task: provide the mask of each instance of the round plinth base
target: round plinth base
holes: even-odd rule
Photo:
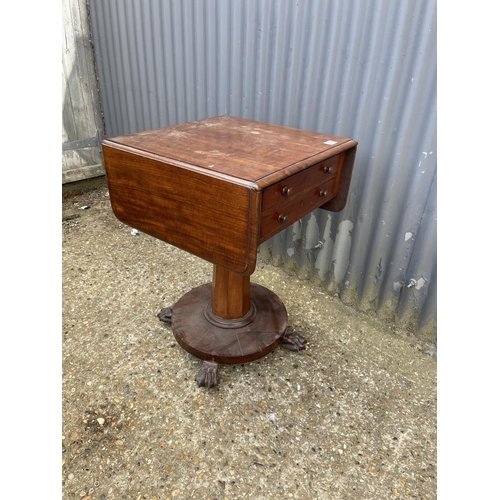
[[[256,311],[254,319],[243,326],[235,328],[233,324],[229,327],[223,325],[224,321],[221,317],[222,328],[207,319],[205,308],[212,298],[212,284],[209,283],[195,288],[186,294],[172,307],[172,327],[175,338],[184,349],[198,358],[219,363],[233,364],[249,362],[260,358],[266,355],[279,345],[287,326],[287,313],[284,305],[276,294],[264,287],[253,283],[250,284],[251,300]]]

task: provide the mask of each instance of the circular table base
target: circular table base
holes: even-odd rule
[[[188,352],[201,359],[227,364],[244,363],[258,359],[266,355],[279,345],[287,326],[287,313],[284,305],[276,294],[264,287],[253,283],[250,284],[251,299],[256,309],[256,316],[250,323],[238,328],[219,327],[212,321],[208,321],[205,312],[205,308],[212,298],[212,284],[210,283],[195,288],[186,294],[172,307],[172,326],[174,335],[179,344]]]

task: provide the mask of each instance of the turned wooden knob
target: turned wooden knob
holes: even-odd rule
[[[283,196],[291,196],[293,192],[293,189],[285,186],[286,187],[283,187],[281,192]]]
[[[327,166],[325,165],[323,169],[324,173],[329,174],[327,173],[332,173],[333,169],[333,167],[331,166]]]
[[[278,217],[278,221],[281,223],[286,223],[288,220],[288,216],[284,214],[280,214]]]

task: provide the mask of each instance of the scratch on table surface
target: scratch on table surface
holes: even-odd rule
[[[210,156],[221,157],[226,157],[231,156],[227,153],[221,152],[218,150],[207,151],[199,150],[195,150],[194,152],[198,154]]]

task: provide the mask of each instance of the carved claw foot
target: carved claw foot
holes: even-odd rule
[[[157,316],[159,317],[160,321],[164,322],[168,324],[171,324],[172,320],[172,313],[174,305],[161,309],[160,313]]]
[[[305,349],[305,345],[307,342],[307,340],[296,332],[291,326],[287,326],[287,327],[281,341],[282,346],[292,351],[297,351]]]
[[[216,385],[218,381],[217,379],[219,366],[217,362],[204,361],[196,377],[196,381],[199,387],[204,386],[208,388]]]

